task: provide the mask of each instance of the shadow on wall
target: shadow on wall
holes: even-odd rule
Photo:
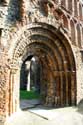
[[[82,114],[83,114],[83,98],[79,103],[77,107],[78,107],[78,110],[77,111]]]

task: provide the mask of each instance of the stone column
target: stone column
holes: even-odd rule
[[[72,71],[70,75],[71,75],[71,104],[74,105],[76,104],[76,72],[74,71]]]
[[[8,78],[7,86],[6,87],[7,88],[7,95],[6,96],[7,98],[6,98],[6,101],[8,101],[6,105],[6,110],[7,110],[7,113],[6,114],[7,116],[10,116],[13,112],[17,111],[15,110],[16,109],[16,104],[15,104],[16,103],[16,99],[15,99],[15,90],[17,89],[15,88],[15,82],[16,80],[15,79],[17,78],[15,76],[18,69],[15,68],[11,68],[10,71],[8,72],[8,76],[9,78]],[[17,97],[19,96],[17,95]],[[19,100],[19,98],[18,99]],[[17,76],[18,77],[18,76]],[[17,92],[17,91],[16,91]],[[16,93],[17,94],[17,93]],[[8,107],[7,107],[8,106]]]
[[[13,112],[13,95],[14,83],[14,76],[15,72],[14,69],[11,69],[10,73],[10,77],[9,81],[10,79],[9,84],[9,114],[10,116]]]

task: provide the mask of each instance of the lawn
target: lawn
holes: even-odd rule
[[[39,99],[40,98],[40,94],[38,92],[34,91],[32,91],[20,90],[20,99]]]

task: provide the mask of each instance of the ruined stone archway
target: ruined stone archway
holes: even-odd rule
[[[57,107],[71,106],[76,104],[76,71],[75,62],[72,50],[70,45],[68,41],[62,33],[57,29],[51,26],[44,23],[36,23],[38,24],[33,24],[32,26],[27,28],[20,37],[17,41],[16,45],[13,51],[13,59],[12,57],[13,63],[13,67],[15,64],[15,68],[18,63],[19,63],[19,58],[22,63],[27,57],[29,53],[38,57],[42,65],[42,74],[41,79],[42,77],[41,88],[41,94],[43,99],[42,104],[44,104],[48,106]],[[13,95],[13,97],[11,94],[11,100],[13,100],[13,105],[17,107],[18,107],[19,99],[19,82],[18,78],[19,70],[16,70],[15,74],[14,75],[14,80],[12,83],[13,88],[14,86],[13,92],[15,88],[15,91],[17,96]]]

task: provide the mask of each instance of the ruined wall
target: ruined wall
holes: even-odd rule
[[[6,94],[6,84],[5,86],[6,82],[6,75],[5,66],[3,64],[3,67],[1,62],[0,67],[0,117],[1,115],[0,121],[2,121],[5,117],[5,112],[6,108],[5,110],[5,105],[6,97],[5,99],[6,95],[5,92]],[[0,59],[1,59],[1,58],[0,57]]]
[[[6,55],[4,54],[7,54],[7,58],[11,60],[12,62],[13,51],[17,41],[18,38],[19,40],[21,33],[22,35],[23,31],[27,29],[26,26],[27,24],[28,26],[32,23],[40,22],[49,24],[55,27],[56,26],[58,30],[60,30],[69,41],[69,42],[71,45],[75,58],[76,63],[76,67],[77,75],[76,73],[77,87],[77,102],[78,104],[80,100],[83,99],[83,5],[81,1],[79,0],[21,0],[20,2],[17,0],[3,0],[2,4],[1,2],[0,5],[0,46],[4,46],[5,50],[6,48],[6,53],[2,54],[1,53],[2,50],[0,48],[0,56],[1,60],[3,56],[3,61],[1,61],[0,62],[0,68],[1,66],[0,73],[0,97],[0,106],[0,114],[2,118],[6,109],[5,93],[6,85],[8,81],[9,80],[6,80],[7,74],[4,67],[5,67],[5,59]],[[21,40],[25,39],[26,38],[21,38]],[[3,78],[3,82],[2,80]]]
[[[0,48],[2,51],[1,53],[0,51],[0,122],[3,122],[5,120],[6,114],[6,102],[7,92],[6,94],[8,87],[7,89],[7,84],[6,84],[8,80],[9,76],[8,78],[8,72],[9,68],[7,60],[7,56],[4,49]]]

